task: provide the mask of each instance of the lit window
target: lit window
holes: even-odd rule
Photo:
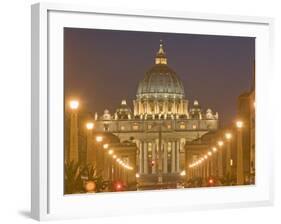
[[[197,127],[194,123],[192,126],[193,129],[196,129]]]
[[[180,129],[185,129],[185,124],[180,124]]]
[[[125,130],[125,126],[121,126],[121,130]]]
[[[133,130],[138,130],[139,128],[139,126],[137,125],[133,125]]]

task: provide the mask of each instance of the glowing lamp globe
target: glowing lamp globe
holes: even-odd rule
[[[94,123],[93,122],[89,122],[86,124],[86,128],[89,130],[92,130],[94,127]]]
[[[224,145],[224,142],[222,141],[218,141],[218,144],[220,147]]]
[[[103,141],[103,137],[101,136],[97,136],[96,139],[97,142],[102,142]]]
[[[88,192],[95,192],[96,186],[95,182],[93,181],[87,181],[85,184],[85,190]]]
[[[229,140],[232,138],[232,134],[228,132],[226,134],[225,132],[225,137],[228,141]]]
[[[236,123],[236,127],[239,129],[243,127],[243,122],[241,121],[237,121]]]
[[[103,144],[103,148],[106,149],[108,149],[109,145],[110,144]]]
[[[74,110],[78,109],[79,105],[79,101],[75,100],[71,100],[69,104],[70,104],[70,108],[73,110]]]

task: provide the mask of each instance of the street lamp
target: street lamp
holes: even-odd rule
[[[244,124],[241,120],[237,120],[239,121],[236,121],[236,126],[239,130],[240,129],[244,126]]]
[[[231,168],[230,164],[231,158],[231,147],[230,143],[231,145],[230,141],[232,138],[232,134],[230,132],[226,132],[225,134],[225,138],[227,139],[226,157],[226,172],[230,177],[231,175]]]
[[[221,179],[223,176],[223,161],[222,154],[222,150],[219,150],[218,155],[218,161],[217,159],[218,165],[218,175]],[[224,144],[225,143],[221,140],[220,139],[217,143],[219,147],[222,147]]]
[[[73,162],[77,164],[79,155],[78,150],[78,112],[77,112],[79,105],[79,101],[77,100],[72,100],[68,102],[71,110],[70,113],[70,138],[69,153],[68,158],[69,162]]]
[[[94,123],[90,121],[86,123],[87,135],[87,156],[86,161],[87,159],[87,164],[93,164],[95,167],[96,163],[96,153],[92,146],[92,130],[94,127]]]
[[[109,144],[103,144],[103,148],[106,149],[110,148],[109,147]]]
[[[230,132],[226,132],[225,134],[225,138],[228,140],[230,140],[232,138],[232,134]]]
[[[94,123],[92,122],[88,122],[87,124],[86,122],[86,127],[88,130],[92,130],[94,127]]]
[[[96,136],[96,142],[98,142],[99,143],[103,141],[103,137],[101,136]]]
[[[97,162],[96,165],[97,163],[97,169],[102,170],[102,174],[104,177],[106,173],[105,166],[105,159],[104,152],[101,150],[99,149],[103,146],[101,144],[104,139],[103,136],[99,135],[97,135],[95,139],[95,140],[97,143],[97,147],[96,156],[97,154],[96,158]]]
[[[224,142],[220,140],[220,141],[217,142],[218,146],[222,147],[224,144]]]
[[[242,133],[242,129],[244,125],[243,121],[239,120],[236,122],[237,132],[237,184],[240,185],[244,184],[244,173],[243,156],[243,142]]]
[[[77,100],[71,100],[69,103],[71,109],[73,110],[77,110],[79,106],[79,101]]]
[[[217,148],[216,147],[212,147],[212,151],[215,152],[217,152]]]

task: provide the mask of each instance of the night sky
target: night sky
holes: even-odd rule
[[[168,65],[176,72],[183,82],[187,99],[192,102],[196,99],[204,110],[208,108],[218,112],[221,126],[230,124],[236,116],[237,98],[240,94],[250,89],[254,79],[253,75],[255,52],[255,38],[245,37],[215,36],[165,33],[120,31],[70,28],[65,28],[64,37],[64,65],[65,98],[76,97],[81,101],[82,108],[87,111],[96,112],[101,115],[105,109],[109,109],[112,115],[122,99],[126,99],[132,109],[132,102],[136,94],[138,82],[143,79],[145,73],[154,63],[154,59],[159,47],[159,40],[163,40],[164,47],[168,60]]]

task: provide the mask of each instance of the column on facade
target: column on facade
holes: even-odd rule
[[[155,106],[155,114],[159,114],[159,104],[157,100],[156,99]]]
[[[134,110],[133,108],[134,117],[137,113],[137,107],[138,105],[136,101],[134,99],[133,104]]]
[[[176,146],[176,172],[180,172],[180,140],[178,140],[176,144],[177,148]]]
[[[207,165],[206,160],[205,162],[201,164],[203,168],[204,172],[204,173],[205,174],[200,177],[204,177],[204,180],[207,176]]]
[[[143,113],[141,101],[139,99],[138,101],[138,114],[142,114]]]
[[[144,146],[143,141],[140,141],[139,146],[139,172],[140,174],[143,173],[143,148]]]
[[[149,114],[151,113],[151,110],[150,105],[148,100],[146,100],[146,104],[147,112],[146,110],[147,114]]]
[[[199,173],[199,177],[204,178],[205,176],[205,170],[206,172],[205,167],[205,163],[202,163],[198,165],[199,167],[200,172]]]
[[[153,163],[152,168],[152,174],[155,174],[156,172],[156,143],[152,141],[151,145],[152,143],[152,159]]]
[[[144,142],[144,148],[143,163],[144,165],[143,170],[144,174],[148,174],[148,142]]]
[[[164,114],[167,114],[168,110],[168,103],[167,98],[164,102],[165,107],[164,112]]]
[[[209,178],[210,176],[210,167],[211,159],[209,159],[208,161],[207,159],[206,167],[207,165],[206,177]]]
[[[156,100],[154,98],[153,105],[153,114],[156,114]]]
[[[119,173],[118,174],[119,170],[119,166],[115,161],[114,166],[114,180],[118,180],[119,179],[119,175],[118,177]]]
[[[173,102],[173,109],[172,111],[175,115],[176,113],[176,99],[174,99]]]
[[[164,167],[163,172],[166,173],[167,173],[168,169],[167,171],[168,165],[167,167],[168,163],[167,165],[168,159],[168,153],[167,148],[168,144],[166,141],[164,144],[164,164],[163,162]]]
[[[177,143],[178,142],[174,141],[172,143],[172,157],[171,172],[174,173],[175,173],[176,169],[176,153]]]
[[[183,109],[182,100],[181,98],[179,105],[179,114],[183,114]]]
[[[212,157],[210,161],[210,165],[209,163],[210,167],[210,176],[214,176],[214,158]]]
[[[176,113],[179,114],[180,112],[179,107],[180,109],[180,105],[178,101],[176,104]]]
[[[122,166],[119,166],[119,180],[123,181],[123,170]]]
[[[166,101],[164,99],[163,104],[163,108],[162,112],[163,114],[166,113]]]

